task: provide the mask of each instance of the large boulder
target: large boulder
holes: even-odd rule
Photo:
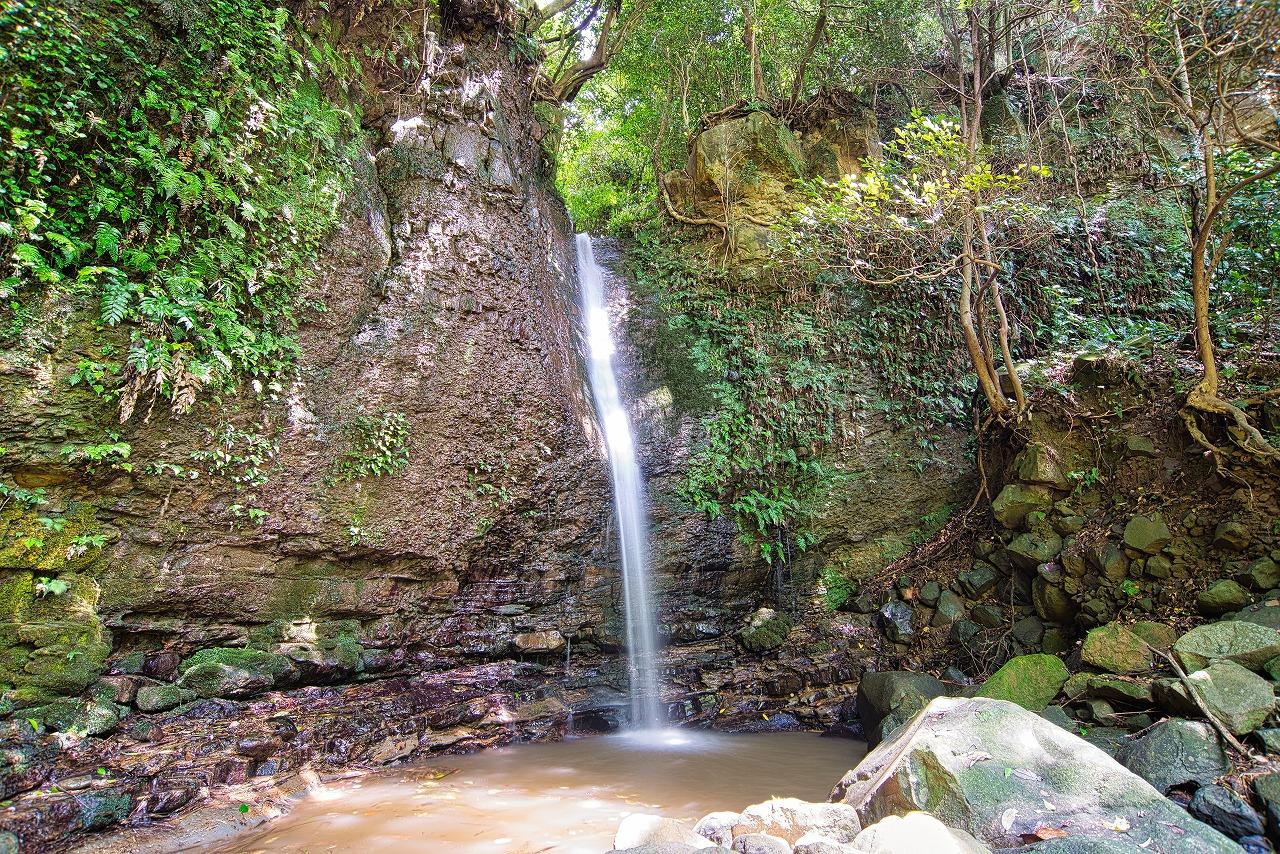
[[[1119,623],[1113,622],[1089,631],[1081,649],[1082,661],[1108,672],[1123,675],[1141,672],[1150,668],[1152,663],[1150,648],[1142,638]]]
[[[1214,660],[1227,659],[1256,672],[1260,671],[1266,662],[1280,654],[1280,632],[1252,622],[1230,620],[1199,626],[1180,637],[1173,645],[1173,651],[1183,667],[1189,670],[1200,670]]]
[[[947,827],[929,814],[917,811],[908,813],[903,816],[888,816],[862,831],[854,841],[850,854],[915,854],[922,851],[931,854],[990,854],[991,850],[966,832]]]
[[[1139,738],[1120,745],[1116,752],[1116,761],[1146,780],[1159,791],[1166,794],[1175,789],[1190,789],[1210,784],[1229,771],[1230,765],[1216,733],[1207,722],[1170,719],[1157,724]]]
[[[862,828],[856,811],[846,804],[832,803],[811,803],[792,798],[772,800],[747,807],[740,815],[732,830],[733,838],[750,834],[767,834],[793,843],[810,832],[837,843],[852,842]]]
[[[857,694],[857,711],[869,745],[873,746],[923,709],[930,701],[947,693],[946,686],[934,676],[904,671],[865,672],[860,682]]]
[[[1119,765],[1103,751],[1013,703],[982,698],[937,698],[911,722],[871,753],[836,785],[831,798],[852,805],[867,826],[886,817],[923,809],[947,825],[963,829],[994,848],[1012,847],[1057,832],[1140,844],[1149,852],[1192,854],[1199,852],[1239,852],[1233,841],[1194,819],[1142,779]]]
[[[618,850],[638,849],[648,846],[672,845],[687,846],[692,849],[714,848],[715,843],[693,831],[688,825],[673,819],[645,813],[634,813],[622,819],[614,838],[614,848]]]
[[[1262,819],[1244,799],[1230,789],[1219,785],[1201,786],[1188,805],[1189,812],[1198,819],[1214,827],[1233,839],[1249,836],[1261,836],[1265,831]]]
[[[980,686],[977,696],[1005,700],[1012,702],[1032,711],[1042,711],[1062,688],[1069,675],[1066,666],[1058,657],[1045,654],[1035,654],[1015,657],[1007,662]]]

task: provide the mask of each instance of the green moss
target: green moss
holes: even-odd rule
[[[63,593],[41,592],[37,576],[28,570],[10,574],[0,585],[0,681],[17,689],[25,699],[18,701],[24,706],[51,696],[78,694],[99,677],[111,650],[110,635],[97,616],[98,587],[95,580],[84,575],[64,574],[57,579],[67,585]]]
[[[746,648],[754,652],[764,652],[775,649],[784,643],[794,625],[793,620],[786,615],[769,609],[761,609],[753,617],[750,623],[740,634],[741,641]]]
[[[17,569],[28,569],[48,574],[85,570],[98,560],[108,537],[95,515],[95,508],[88,504],[72,504],[65,513],[58,514],[13,503],[0,512],[0,566]]]
[[[191,669],[205,665],[222,665],[248,671],[252,673],[266,674],[276,678],[292,669],[290,663],[282,656],[254,649],[224,648],[209,648],[197,652],[180,663],[179,671],[185,675]]]

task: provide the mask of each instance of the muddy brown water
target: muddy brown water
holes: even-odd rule
[[[774,796],[824,801],[835,783],[866,751],[860,742],[801,733],[749,735],[669,731],[656,738],[615,735],[575,739],[557,743],[516,745],[402,768],[328,786],[300,803],[286,816],[252,834],[206,850],[232,854],[263,852],[445,852],[501,854],[597,854],[609,850],[618,822],[630,812],[647,812],[690,821],[714,810],[736,810]]]

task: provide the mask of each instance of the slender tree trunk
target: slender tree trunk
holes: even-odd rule
[[[827,22],[828,0],[820,0],[818,15],[816,20],[802,60],[796,70],[791,87],[788,109],[793,109],[798,102],[803,91],[805,75],[820,42],[825,32]]]
[[[754,100],[762,103],[767,101],[768,95],[765,83],[759,49],[757,41],[754,15],[755,5],[755,0],[743,0],[742,5],[744,20],[742,39],[750,59]]]
[[[984,261],[990,266],[990,290],[993,304],[999,320],[998,341],[1003,363],[1007,372],[1016,403],[1016,414],[1020,415],[1026,411],[1026,401],[1024,392],[1011,351],[1009,340],[1009,322],[1002,298],[999,285],[1000,271],[996,268],[984,214],[979,213],[977,222],[983,250]]]

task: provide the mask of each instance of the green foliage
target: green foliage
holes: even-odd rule
[[[655,302],[668,330],[678,332],[689,344],[690,365],[699,379],[698,399],[706,405],[701,422],[703,440],[692,457],[680,495],[693,506],[715,517],[723,514],[733,519],[746,541],[756,544],[767,560],[785,559],[790,546],[803,550],[813,539],[807,527],[809,507],[832,476],[819,455],[837,436],[839,415],[848,404],[848,362],[818,305],[735,288],[723,273],[684,256],[655,231],[642,232],[631,256],[637,293]]]
[[[849,599],[857,595],[858,591],[857,585],[846,575],[831,564],[823,565],[821,573],[821,579],[824,592],[824,601],[831,610],[835,611],[842,607]]]
[[[348,481],[364,477],[376,477],[398,473],[406,466],[409,460],[409,433],[408,422],[404,413],[390,412],[379,416],[365,415],[357,416],[348,430],[351,446],[337,461],[336,469],[339,479]]]
[[[0,12],[0,60],[6,71],[0,83],[0,134],[6,143],[0,200],[0,328],[13,338],[39,307],[68,303],[94,307],[103,343],[128,342],[82,361],[71,380],[120,403],[124,418],[151,396],[166,400],[179,412],[189,408],[202,388],[229,388],[245,377],[271,381],[292,362],[296,346],[291,336],[301,275],[336,217],[348,143],[359,132],[355,118],[332,105],[321,91],[323,67],[307,60],[295,46],[310,40],[294,29],[288,11],[265,0],[203,0],[197,3],[151,5],[105,0],[77,3],[12,0]]]
[[[191,452],[190,456],[192,460],[202,463],[210,473],[227,479],[237,492],[253,489],[265,484],[271,471],[276,467],[279,450],[278,441],[251,430],[244,430],[230,424],[223,424],[207,432],[206,447]]]

